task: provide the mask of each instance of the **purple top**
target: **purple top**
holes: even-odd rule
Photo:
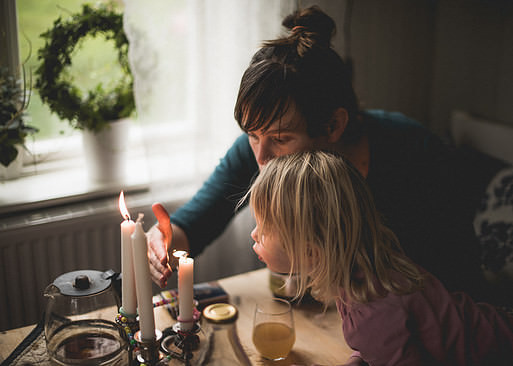
[[[509,365],[513,365],[513,318],[497,310],[491,305],[474,303],[471,298],[462,293],[449,293],[437,278],[426,272],[425,284],[422,290],[406,295],[396,295],[389,293],[383,298],[364,304],[345,305],[340,301],[336,302],[343,321],[343,331],[347,344],[364,360],[370,365]]]

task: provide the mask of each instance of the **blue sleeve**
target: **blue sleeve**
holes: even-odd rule
[[[243,134],[238,138],[200,189],[188,202],[171,215],[171,222],[175,224],[184,230],[188,238],[190,246],[190,253],[192,257],[197,256],[209,244],[223,232],[235,213],[235,208],[239,201],[246,192],[253,178],[258,173],[258,166],[250,147],[247,135]]]

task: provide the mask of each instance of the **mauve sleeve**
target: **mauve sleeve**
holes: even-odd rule
[[[360,357],[370,365],[382,366],[403,365],[423,365],[421,352],[413,338],[408,314],[399,297],[392,296],[366,304],[353,306],[345,315],[343,322],[344,335],[348,344],[353,349],[360,352]]]

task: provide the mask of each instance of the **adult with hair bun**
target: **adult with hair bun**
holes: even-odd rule
[[[254,55],[242,78],[234,112],[235,118],[244,133],[237,139],[194,197],[170,216],[160,204],[153,206],[159,222],[149,232],[150,261],[153,280],[164,287],[171,272],[167,254],[173,249],[186,249],[195,257],[223,231],[235,214],[238,199],[243,196],[253,179],[267,162],[278,156],[306,150],[325,150],[344,155],[365,178],[386,225],[394,231],[408,256],[417,263],[440,279],[450,291],[464,291],[477,301],[484,300],[492,302],[479,263],[478,246],[472,223],[475,211],[490,179],[504,165],[494,160],[479,162],[469,160],[459,151],[446,144],[419,123],[399,113],[380,110],[360,110],[353,86],[350,68],[331,46],[331,41],[336,32],[335,22],[317,6],[295,11],[284,19],[282,24],[289,30],[285,36],[265,42]]]

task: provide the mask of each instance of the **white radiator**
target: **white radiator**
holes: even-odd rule
[[[47,302],[43,296],[44,289],[57,277],[66,272],[83,269],[105,270],[112,269],[117,272],[121,271],[120,262],[120,224],[122,220],[115,204],[115,199],[110,199],[114,204],[88,204],[76,205],[72,208],[56,209],[44,213],[21,215],[17,217],[0,219],[0,331],[36,323],[41,319]],[[226,232],[195,261],[195,282],[206,281],[254,269],[261,266],[251,249],[251,240],[249,234],[253,222],[247,210],[235,219]],[[154,221],[150,203],[140,206],[146,208],[142,211],[133,209],[132,213],[143,212],[146,218],[145,229],[149,228]],[[169,282],[169,287],[176,287],[176,275]],[[169,205],[165,205],[170,210],[174,209]],[[158,287],[154,286],[154,292],[158,291]]]
[[[0,296],[0,330],[8,329],[34,323],[42,317],[46,302],[43,296],[44,289],[60,274],[75,270],[86,269],[105,270],[110,268],[120,271],[119,235],[119,219],[107,214],[99,214],[80,217],[56,217],[52,219],[30,221],[0,232],[0,293],[4,296]]]

